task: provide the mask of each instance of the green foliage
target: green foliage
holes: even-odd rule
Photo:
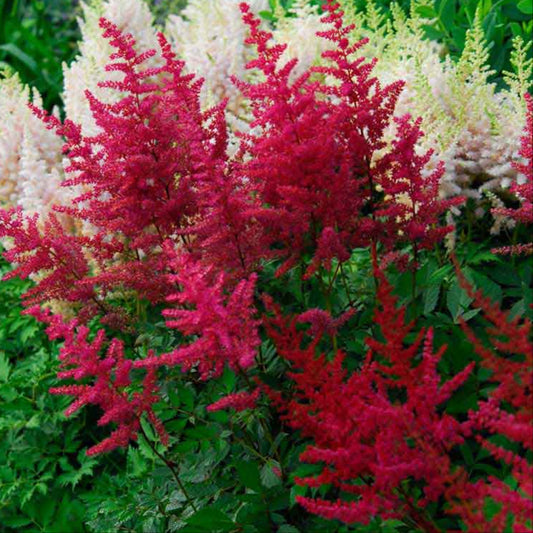
[[[20,294],[29,284],[18,280],[0,282],[0,524],[2,531],[18,532],[29,531],[67,532],[83,531],[83,506],[73,490],[84,479],[92,475],[95,461],[84,456],[80,421],[67,422],[62,412],[67,402],[48,394],[48,388],[56,383],[57,351],[48,340],[42,328],[31,317],[21,316]],[[0,265],[1,276],[8,270],[3,261]]]
[[[0,0],[0,64],[8,64],[18,72],[23,82],[37,88],[43,97],[45,107],[49,110],[52,106],[61,104],[60,96],[63,84],[62,63],[74,57],[79,36],[76,18],[78,11],[78,0],[48,0],[44,1],[20,0]]]
[[[146,2],[148,5],[155,18],[156,23],[164,26],[164,24],[169,14],[178,14],[185,8],[187,4],[187,0],[147,0]]]
[[[423,5],[417,8],[419,14],[430,20],[425,27],[427,37],[443,42],[446,46],[448,53],[454,58],[460,58],[465,47],[467,31],[475,26],[476,10],[478,12],[485,38],[489,46],[489,64],[494,73],[496,81],[501,82],[504,71],[513,72],[513,66],[512,61],[513,39],[518,37],[527,43],[533,38],[533,22],[531,18],[531,13],[527,12],[531,5],[530,0],[519,1],[511,0],[434,0],[434,7]],[[527,53],[531,58],[531,49]]]

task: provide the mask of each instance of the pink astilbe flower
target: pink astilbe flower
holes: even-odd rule
[[[129,383],[133,362],[125,357],[126,348],[121,340],[108,340],[101,329],[91,341],[86,323],[95,316],[109,329],[132,332],[136,317],[127,315],[132,301],[160,303],[177,291],[176,284],[183,284],[183,293],[170,299],[181,305],[195,305],[195,311],[176,308],[168,312],[169,324],[187,335],[200,335],[198,340],[174,352],[170,362],[188,368],[198,363],[202,377],[216,375],[227,362],[233,368],[247,368],[252,364],[259,339],[253,313],[254,270],[258,253],[247,263],[236,266],[234,249],[223,254],[221,240],[208,242],[207,219],[215,219],[219,229],[228,227],[228,220],[237,222],[229,229],[239,235],[245,253],[251,233],[240,223],[249,192],[228,165],[226,151],[227,135],[223,104],[203,112],[199,99],[201,81],[184,72],[184,64],[175,57],[162,34],[159,38],[162,59],[159,67],[145,68],[145,63],[156,51],[137,52],[133,38],[120,32],[111,22],[101,19],[100,26],[114,48],[107,70],[123,73],[122,81],[103,82],[101,86],[121,93],[120,101],[109,105],[86,92],[99,133],[91,137],[83,135],[80,127],[67,119],[64,123],[34,107],[34,111],[49,127],[65,138],[64,151],[70,162],[63,186],[70,187],[75,199],[58,207],[46,220],[25,217],[21,210],[0,211],[0,237],[12,240],[6,257],[19,265],[10,276],[32,277],[36,284],[25,295],[26,304],[66,303],[75,320],[63,322],[36,307],[31,314],[48,325],[50,338],[66,340],[60,354],[63,368],[58,377],[82,382],[54,389],[55,393],[74,395],[70,413],[88,403],[98,405],[104,412],[99,424],[113,423],[118,426],[109,439],[91,449],[91,453],[105,452],[136,438],[141,416],[146,415],[163,437],[163,430],[151,407],[157,398],[156,365],[144,364],[156,358],[151,351],[143,364],[147,369],[143,384]],[[171,263],[163,249],[166,242],[170,249],[191,250],[182,263]],[[72,233],[61,224],[64,219],[78,228]],[[201,260],[211,259],[213,265],[205,270]],[[213,261],[217,247],[219,262]],[[244,271],[249,278],[241,280]]]
[[[260,343],[258,328],[260,321],[255,318],[256,311],[253,302],[255,284],[257,276],[253,274],[247,279],[242,280],[228,292],[225,274],[194,260],[190,255],[179,254],[170,262],[176,273],[170,276],[170,280],[180,287],[180,291],[168,297],[168,302],[176,305],[163,311],[168,328],[179,330],[183,335],[198,336],[192,343],[178,347],[171,352],[135,362],[136,367],[157,367],[163,365],[180,365],[185,372],[196,365],[202,379],[220,376],[226,363],[235,371],[246,369],[253,365],[257,348]]]
[[[163,443],[168,440],[161,423],[154,414],[152,406],[158,400],[155,370],[149,368],[142,383],[142,390],[131,393],[127,391],[131,381],[130,372],[133,367],[133,361],[126,358],[123,341],[117,339],[107,340],[104,330],[100,329],[92,340],[89,339],[89,330],[86,326],[80,325],[76,319],[66,323],[59,315],[54,315],[35,306],[25,311],[47,325],[47,332],[51,340],[64,340],[59,353],[61,369],[57,376],[62,379],[73,379],[83,384],[61,386],[50,389],[51,394],[69,395],[75,398],[65,412],[68,417],[87,404],[97,405],[104,412],[98,421],[98,425],[115,424],[117,427],[110,436],[87,450],[88,455],[110,451],[118,447],[126,447],[131,440],[136,440],[142,415],[146,415],[159,433]]]
[[[512,183],[510,190],[517,198],[520,202],[520,206],[516,209],[506,208],[498,208],[493,210],[493,213],[500,216],[506,216],[524,224],[529,225],[533,225],[533,99],[531,95],[527,93],[524,96],[527,107],[526,124],[521,142],[520,156],[526,160],[522,163],[514,162],[513,167],[526,179],[522,184],[517,181]],[[507,254],[528,255],[533,254],[533,243],[531,242],[525,244],[521,244],[495,249],[495,253]]]
[[[139,297],[154,302],[163,302],[170,288],[165,277],[166,265],[161,253],[163,244],[168,238],[181,245],[186,230],[199,215],[197,200],[198,185],[206,175],[225,173],[226,158],[225,151],[227,136],[223,106],[201,111],[199,99],[201,81],[183,72],[184,63],[176,59],[164,37],[160,36],[162,66],[155,68],[143,67],[144,62],[155,54],[154,50],[137,53],[131,35],[124,35],[110,22],[102,19],[99,24],[115,49],[107,70],[123,72],[123,80],[102,82],[101,86],[125,95],[115,104],[106,104],[87,91],[87,96],[99,133],[92,137],[84,136],[79,126],[68,120],[63,124],[55,117],[34,108],[36,114],[65,139],[64,151],[69,158],[68,175],[62,186],[70,188],[74,197],[71,203],[55,206],[55,211],[69,216],[75,226],[89,229],[83,234],[77,232],[73,235],[62,229],[54,214],[44,221],[25,222],[21,212],[11,211],[1,213],[0,236],[13,238],[16,246],[9,259],[17,260],[23,256],[33,257],[23,274],[30,268],[38,281],[41,269],[49,275],[32,290],[32,303],[45,302],[50,296],[49,284],[54,280],[53,298],[85,304],[95,293],[100,301],[119,288],[135,291]],[[88,258],[91,262],[91,270],[86,264]],[[76,273],[66,272],[75,267]]]
[[[450,228],[438,228],[438,217],[453,203],[439,200],[436,191],[441,174],[440,169],[425,177],[423,172],[430,155],[417,156],[413,150],[420,135],[418,124],[410,125],[407,118],[400,119],[398,136],[387,152],[386,134],[403,84],[399,82],[383,87],[372,74],[374,62],[358,56],[358,51],[366,42],[349,43],[350,27],[344,27],[338,4],[329,1],[325,6],[324,29],[319,35],[332,42],[332,49],[322,54],[326,65],[312,68],[293,80],[294,60],[281,66],[280,58],[286,46],[271,43],[271,34],[260,29],[260,23],[246,4],[241,4],[243,19],[251,31],[246,42],[256,48],[258,56],[247,65],[260,71],[263,79],[256,83],[235,82],[249,101],[254,119],[249,133],[241,135],[242,172],[262,205],[249,212],[263,224],[272,252],[285,260],[277,274],[281,274],[298,262],[304,254],[311,253],[313,258],[307,270],[308,277],[322,264],[327,267],[333,258],[346,262],[353,247],[369,245],[372,240],[380,240],[390,247],[394,246],[401,228],[406,240],[419,240],[425,247],[440,239]],[[403,195],[409,197],[413,206],[389,201]],[[413,209],[418,215],[412,218]]]
[[[311,325],[307,333],[313,337],[321,337],[325,334],[332,336],[336,334],[339,328],[343,326],[355,313],[355,309],[351,309],[335,319],[327,312],[317,308],[310,309],[299,315],[297,321],[300,323],[307,323]]]
[[[261,392],[259,388],[251,392],[245,391],[227,395],[216,402],[208,406],[207,410],[211,412],[230,408],[236,411],[242,411],[248,409],[252,409],[255,407]]]
[[[29,305],[59,299],[70,301],[90,301],[94,296],[93,289],[81,283],[90,270],[80,241],[71,235],[67,234],[55,214],[50,215],[43,228],[39,227],[37,214],[27,218],[20,207],[5,211],[0,208],[0,238],[7,237],[11,238],[11,245],[3,256],[17,267],[4,276],[4,280],[19,276],[22,280],[40,275],[39,282],[23,295],[24,304]]]

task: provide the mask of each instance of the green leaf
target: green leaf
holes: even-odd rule
[[[4,352],[0,352],[0,382],[7,382],[10,371],[10,364],[8,359]]]
[[[455,0],[441,0],[439,8],[439,17],[443,25],[447,28],[452,28],[455,14],[456,13],[455,8]]]
[[[20,516],[18,517],[2,517],[2,521],[3,525],[18,529],[31,523],[32,523],[32,518],[25,516]]]
[[[463,313],[472,300],[462,288],[456,279],[450,288],[447,293],[447,306],[452,318],[456,321]]]
[[[474,271],[472,275],[476,288],[481,290],[484,296],[488,297],[494,302],[501,302],[502,296],[502,291],[499,285],[495,284],[491,279],[484,275]]]
[[[192,526],[196,527],[198,531],[206,531],[210,532],[221,531],[225,532],[230,531],[235,528],[235,523],[226,515],[221,511],[212,507],[205,507],[187,519],[187,523]]]
[[[34,73],[37,73],[39,70],[37,62],[19,48],[19,47],[12,43],[8,43],[3,45],[0,45],[0,49],[6,52],[14,57],[24,64],[28,69]]]
[[[56,505],[56,501],[52,498],[48,498],[39,503],[40,519],[41,523],[46,527],[51,521],[53,517]]]
[[[528,15],[529,15],[533,14],[533,4],[532,0],[522,0],[518,2],[517,6],[519,10]]]
[[[424,308],[423,312],[425,316],[426,315],[430,314],[435,308],[438,302],[440,290],[440,283],[435,285],[431,285],[425,290],[423,298],[424,300]]]
[[[300,533],[300,530],[299,530],[294,526],[287,524],[283,524],[277,529],[278,533]]]
[[[273,14],[269,11],[267,11],[263,10],[258,13],[261,18],[265,20],[272,21],[276,20]]]
[[[429,18],[430,19],[435,18],[438,16],[434,8],[430,6],[421,5],[416,7],[416,13],[425,18]]]
[[[281,484],[281,481],[278,475],[275,473],[273,467],[276,465],[269,464],[265,464],[261,469],[260,473],[260,477],[262,485],[267,488],[271,488]]]
[[[234,464],[237,471],[238,476],[243,485],[248,488],[256,492],[262,492],[262,489],[260,473],[257,464],[253,462],[241,461]]]

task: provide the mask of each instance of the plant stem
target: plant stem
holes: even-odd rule
[[[173,463],[166,458],[155,448],[155,446],[148,437],[142,426],[140,426],[140,431],[143,436],[150,447],[156,456],[162,461],[163,461],[172,473],[179,487],[183,493],[186,499],[189,506],[196,512],[198,509],[194,504],[191,498],[187,492],[183,483],[179,477],[178,473],[174,467]]]

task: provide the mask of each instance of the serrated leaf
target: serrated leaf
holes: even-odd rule
[[[128,470],[130,470],[133,476],[138,477],[144,474],[147,468],[147,464],[143,456],[139,450],[130,446],[128,449],[127,460]]]
[[[260,474],[260,478],[261,482],[264,487],[269,488],[280,485],[281,481],[278,475],[274,471],[274,465],[269,464],[265,464],[261,469]]]
[[[468,305],[472,302],[472,298],[469,297],[465,290],[460,287],[459,283],[456,279],[448,291],[446,299],[448,309],[455,322],[459,316],[461,316],[466,309]]]
[[[240,461],[235,463],[235,467],[237,471],[238,476],[243,485],[248,488],[257,492],[262,492],[262,488],[260,474],[257,464],[253,462],[249,461]]]
[[[235,523],[226,515],[221,511],[212,507],[205,507],[194,514],[185,521],[190,525],[196,527],[198,531],[209,531],[207,532],[221,531],[225,532],[230,531],[235,528]]]
[[[0,382],[7,382],[9,376],[10,370],[10,364],[9,360],[4,352],[0,352]]]
[[[423,312],[425,316],[426,315],[430,314],[435,308],[438,302],[440,291],[440,284],[437,285],[430,285],[424,292],[424,308]]]

